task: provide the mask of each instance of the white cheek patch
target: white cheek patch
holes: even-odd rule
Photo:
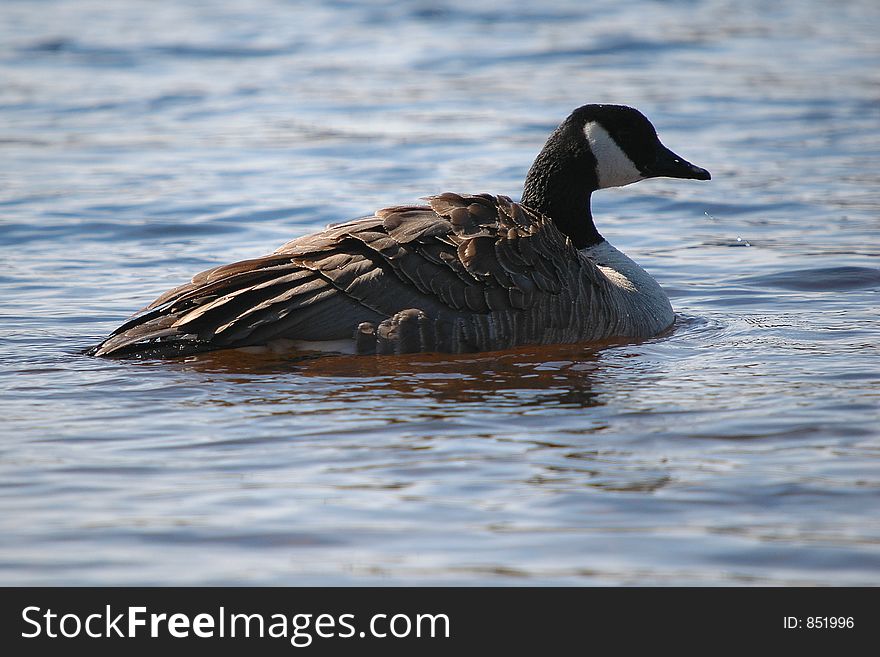
[[[584,127],[584,133],[590,147],[597,161],[596,169],[599,187],[602,188],[626,185],[643,179],[644,177],[605,129],[597,122],[587,122]]]

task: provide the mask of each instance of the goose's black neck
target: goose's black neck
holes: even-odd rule
[[[590,205],[591,195],[598,187],[595,157],[586,145],[585,140],[576,138],[570,131],[577,128],[566,121],[550,137],[530,169],[525,182],[521,203],[549,217],[561,232],[569,237],[578,249],[589,247],[604,241],[593,222]]]

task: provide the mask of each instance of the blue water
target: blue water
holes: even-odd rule
[[[501,2],[128,2],[3,0],[0,17],[0,584],[247,584],[880,585],[880,40],[880,5],[872,0],[547,2],[522,10]],[[587,102],[629,103],[649,115],[667,146],[714,174],[711,183],[658,179],[594,195],[596,224],[609,240],[647,268],[666,289],[679,316],[674,332],[643,343],[528,349],[484,355],[314,359],[220,351],[184,361],[106,361],[78,355],[162,291],[211,266],[266,253],[295,236],[387,206],[448,190],[520,195],[525,172],[550,131],[571,109]]]

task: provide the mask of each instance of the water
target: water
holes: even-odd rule
[[[0,7],[0,511],[0,584],[662,584],[880,584],[880,297],[878,3],[783,1],[555,2],[517,11],[500,2],[117,2],[5,0]],[[210,266],[266,253],[294,236],[382,207],[449,190],[520,195],[524,173],[549,132],[571,109],[586,102],[626,102],[646,112],[669,147],[714,174],[712,183],[656,179],[593,197],[598,229],[663,283],[679,316],[674,332],[643,343],[565,346],[480,355],[298,359],[226,352],[184,361],[107,362],[77,355],[158,294]]]

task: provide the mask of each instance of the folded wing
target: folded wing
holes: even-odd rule
[[[450,193],[428,198],[429,205],[391,207],[378,211],[374,216],[343,223],[289,242],[272,254],[210,269],[193,277],[192,281],[165,293],[90,352],[97,356],[142,352],[161,356],[261,344],[280,338],[315,341],[345,339],[357,336],[360,351],[469,351],[506,348],[520,344],[562,342],[580,340],[593,298],[608,284],[592,262],[581,255],[548,219],[504,197],[485,195],[463,196]]]

